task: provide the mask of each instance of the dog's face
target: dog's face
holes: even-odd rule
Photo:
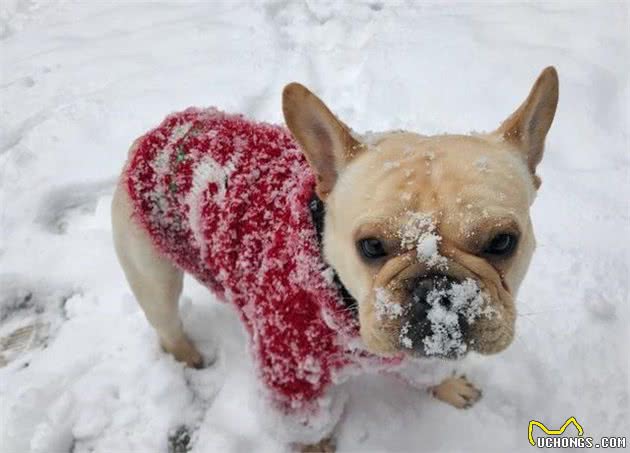
[[[558,99],[558,82],[555,70],[549,67],[541,74],[524,104],[493,133],[468,136],[448,135],[428,137],[406,132],[385,133],[365,139],[354,135],[307,89],[297,84],[288,85],[284,90],[283,105],[287,124],[303,149],[317,177],[317,192],[325,202],[324,255],[352,296],[357,300],[361,335],[368,349],[375,353],[385,355],[403,351],[419,356],[460,357],[470,349],[487,354],[499,352],[510,344],[514,335],[515,295],[528,267],[535,245],[529,210],[541,181],[534,172],[542,157],[544,139],[553,119]]]

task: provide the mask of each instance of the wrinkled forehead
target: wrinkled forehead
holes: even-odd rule
[[[447,135],[435,137],[428,137],[403,132],[384,135],[368,143],[369,149],[349,165],[338,181],[339,187],[335,189],[334,203],[343,208],[357,224],[369,222],[394,223],[405,223],[411,213],[433,214],[440,223],[449,224],[471,224],[480,219],[488,220],[513,218],[518,223],[526,221],[527,213],[535,192],[526,166],[520,159],[517,153],[511,152],[506,145],[485,137]]]

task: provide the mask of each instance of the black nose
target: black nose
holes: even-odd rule
[[[450,301],[446,295],[447,292],[456,281],[444,276],[437,276],[435,277],[428,277],[422,278],[416,281],[412,288],[411,313],[412,317],[419,320],[426,318],[427,311],[436,303],[442,304],[445,308],[450,308]],[[431,304],[427,299],[431,296]]]
[[[433,336],[432,323],[428,318],[429,311],[438,304],[448,311],[451,307],[451,301],[448,295],[448,291],[456,281],[446,276],[433,276],[429,277],[423,277],[414,282],[411,286],[411,299],[409,305],[404,337],[409,340],[402,342],[405,348],[423,352],[423,339]],[[468,326],[463,317],[458,316],[459,327],[464,337],[466,336]]]
[[[413,345],[413,349],[420,349],[422,346],[422,339],[431,335],[431,322],[427,319],[428,311],[431,308],[427,300],[429,294],[435,287],[435,281],[431,278],[423,278],[415,283],[412,290],[411,299],[409,306],[409,311],[407,323],[407,330],[406,335]]]

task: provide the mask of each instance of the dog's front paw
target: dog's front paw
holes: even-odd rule
[[[457,408],[462,409],[470,408],[474,404],[481,398],[482,392],[467,380],[466,376],[454,376],[444,379],[439,385],[431,387],[429,390],[432,396]]]
[[[177,360],[184,363],[189,367],[198,369],[203,367],[204,361],[202,356],[192,342],[185,336],[178,339],[177,341],[169,343],[162,339],[160,342],[163,349],[167,352],[172,354],[175,358]]]
[[[336,445],[333,438],[326,438],[315,444],[303,445],[298,446],[301,453],[334,453],[336,450]]]

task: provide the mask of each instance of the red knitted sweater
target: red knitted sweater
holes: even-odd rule
[[[366,353],[360,346],[357,321],[344,305],[331,270],[323,261],[308,205],[314,193],[314,177],[301,151],[289,132],[282,127],[248,121],[241,116],[224,114],[216,110],[191,108],[167,117],[161,125],[140,138],[126,170],[126,186],[134,206],[135,219],[149,234],[158,250],[225,300],[235,305],[251,336],[251,347],[259,368],[259,374],[275,404],[286,412],[317,410],[317,401],[328,385],[343,378],[341,372],[348,367],[373,368],[392,363]]]

